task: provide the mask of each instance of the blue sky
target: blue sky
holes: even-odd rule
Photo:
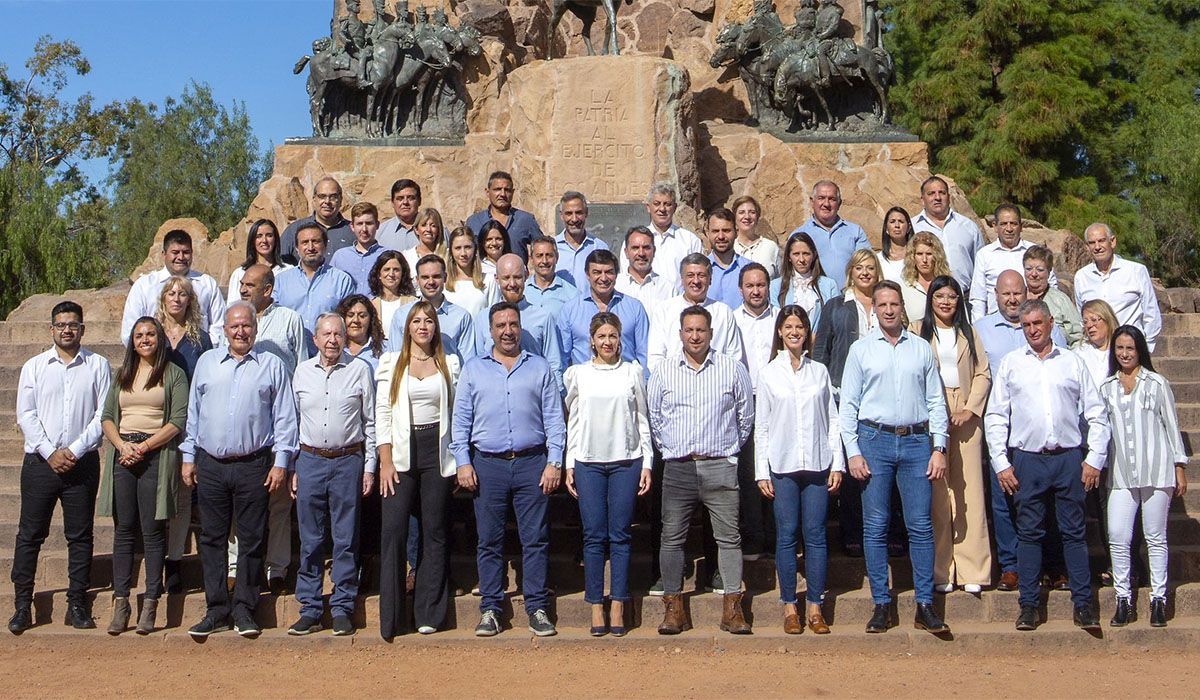
[[[295,60],[307,52],[313,39],[328,32],[334,0],[0,0],[0,26],[6,27],[5,40],[0,43],[0,62],[8,66],[10,75],[25,75],[24,65],[40,35],[75,41],[91,64],[92,73],[72,81],[67,91],[73,96],[90,91],[100,103],[137,97],[143,101],[161,103],[165,97],[179,95],[191,80],[210,84],[218,101],[229,106],[236,100],[244,103],[261,146],[281,143],[288,137],[312,135],[303,78],[290,73]]]

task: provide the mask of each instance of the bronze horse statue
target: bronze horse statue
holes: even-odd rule
[[[893,76],[894,66],[890,54],[882,49],[857,46],[852,63],[847,66],[834,65],[832,80],[823,81],[816,58],[803,54],[795,54],[788,57],[779,66],[774,79],[773,98],[777,104],[795,107],[802,112],[799,103],[803,90],[809,90],[815,95],[825,113],[826,122],[832,131],[835,127],[835,121],[823,91],[835,83],[852,84],[859,81],[868,83],[876,96],[872,109],[882,124],[887,124],[890,120],[887,88]]]
[[[596,55],[590,36],[590,30],[596,18],[598,8],[603,8],[607,16],[605,54],[610,55],[619,55],[619,49],[616,34],[616,18],[620,0],[552,0],[550,26],[547,35],[546,60],[553,59],[553,45],[558,26],[568,9],[583,22],[582,37],[589,55]],[[624,0],[628,4],[634,0]]]

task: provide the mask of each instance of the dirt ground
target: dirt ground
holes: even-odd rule
[[[308,644],[263,639],[253,642],[231,638],[200,646],[185,641],[57,635],[52,637],[7,639],[0,643],[0,697],[254,697],[258,698],[391,697],[597,697],[601,698],[858,697],[1126,697],[1195,698],[1200,651],[1173,652],[1130,649],[1044,656],[997,654],[984,656],[855,651],[799,653],[778,648],[681,647],[645,645],[635,647],[588,643],[540,646],[525,643],[503,646],[467,642],[454,645]]]

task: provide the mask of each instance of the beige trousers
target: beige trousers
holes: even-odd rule
[[[949,427],[948,466],[945,478],[932,484],[932,518],[935,551],[934,584],[953,584],[961,586],[967,584],[990,585],[992,568],[990,542],[986,511],[988,504],[985,493],[982,453],[983,446],[982,419],[973,417],[962,427]],[[961,389],[945,388],[947,407],[951,415],[963,408],[965,396]]]

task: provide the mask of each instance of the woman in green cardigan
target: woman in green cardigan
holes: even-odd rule
[[[180,478],[180,454],[178,448],[187,417],[188,382],[184,371],[169,361],[169,344],[162,325],[152,317],[142,317],[134,324],[123,361],[108,394],[102,415],[102,429],[111,446],[106,448],[97,509],[98,515],[111,515],[114,519],[113,572],[114,591],[112,620],[107,631],[114,636],[126,630],[131,614],[129,597],[133,574],[133,551],[138,529],[142,533],[146,573],[145,596],[136,632],[145,635],[154,630],[158,600],[161,594],[167,522],[174,513]]]

